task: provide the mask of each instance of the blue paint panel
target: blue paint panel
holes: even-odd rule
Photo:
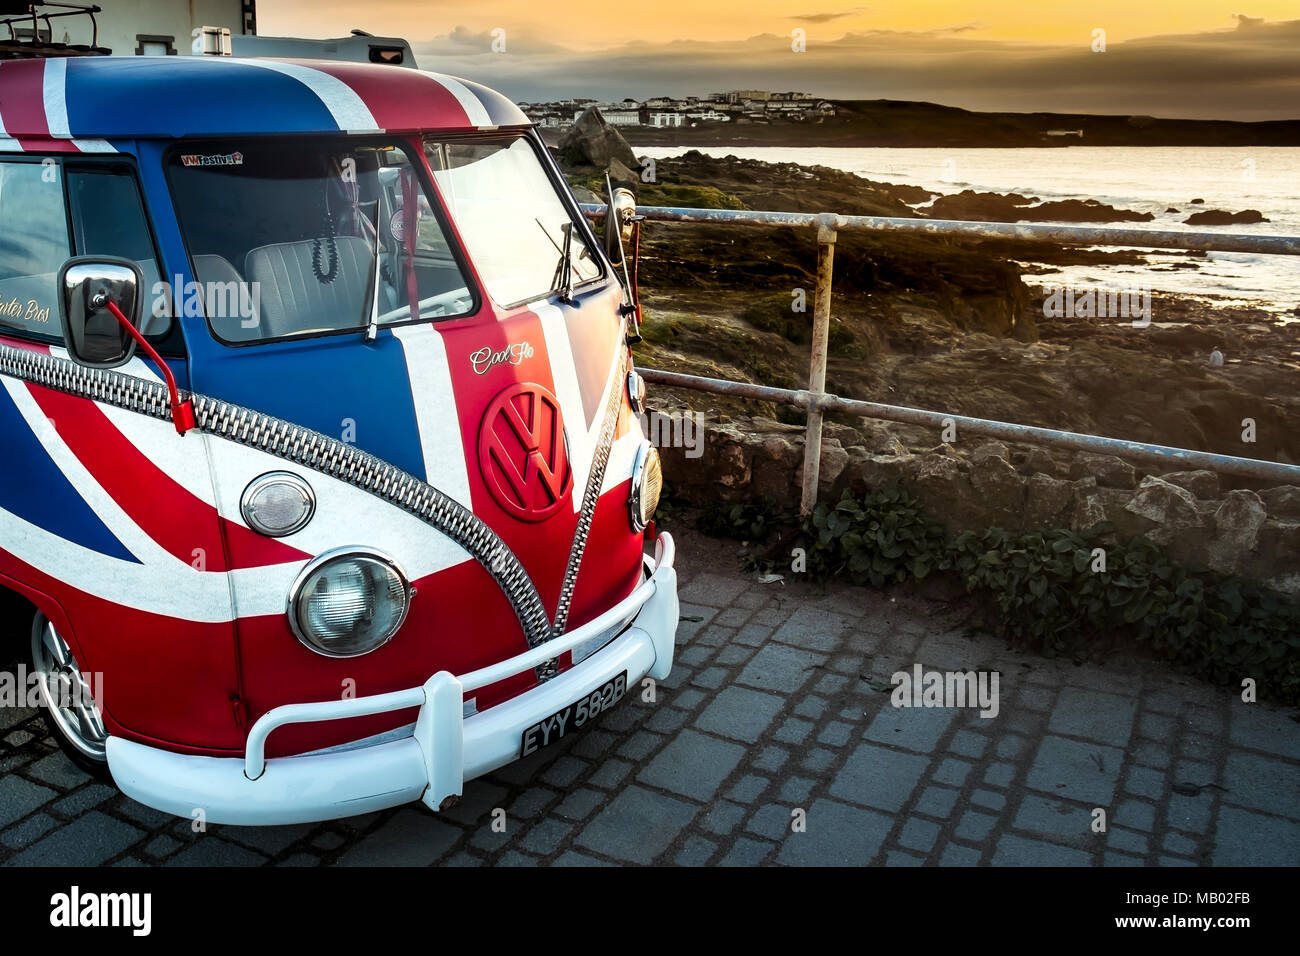
[[[75,136],[86,137],[152,135],[219,135],[226,132],[245,131],[276,133],[335,130],[339,127],[320,99],[303,83],[267,68],[220,62],[216,58],[181,56],[165,62],[152,58],[72,58],[67,63],[66,96],[70,132]],[[222,97],[212,97],[214,81],[221,82]]]
[[[423,479],[426,474],[404,349],[390,331],[381,331],[374,343],[364,343],[361,331],[288,342],[275,342],[239,347],[224,346],[212,337],[203,318],[181,318],[188,354],[190,387],[198,393],[227,400],[342,439],[345,418],[355,422],[355,445]],[[167,143],[144,140],[133,144],[139,155],[142,182],[169,275],[181,274],[187,282],[193,278],[181,235],[178,230],[161,159]]]
[[[315,430],[338,439],[354,438],[354,445],[424,480],[426,474],[404,349],[390,331],[382,331],[373,343],[364,343],[360,332],[238,348],[206,345],[193,351],[191,371],[196,392],[225,399]],[[345,435],[350,420],[354,434]]]
[[[56,465],[35,435],[6,390],[0,387],[0,427],[6,464],[0,471],[0,507],[49,532],[86,548],[110,557],[138,564],[138,560],[104,524]]]

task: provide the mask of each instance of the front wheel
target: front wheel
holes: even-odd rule
[[[43,613],[37,612],[33,620],[30,647],[30,661],[38,683],[45,722],[62,750],[75,765],[97,778],[107,780],[109,775],[105,749],[108,736],[98,704],[66,641]]]

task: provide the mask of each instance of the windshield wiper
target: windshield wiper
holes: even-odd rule
[[[573,304],[572,292],[573,288],[572,274],[577,270],[572,261],[572,232],[573,224],[569,222],[562,223],[563,245],[557,244],[540,219],[535,219],[540,228],[560,254],[560,258],[555,270],[549,292],[557,295],[560,302],[567,304]]]
[[[370,312],[364,336],[364,341],[369,342],[374,341],[377,335],[379,324],[379,309],[381,266],[381,248],[380,236],[378,228],[380,203],[377,198],[374,203],[374,218],[371,224],[374,241],[374,264],[371,281]]]

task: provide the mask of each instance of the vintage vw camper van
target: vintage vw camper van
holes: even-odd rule
[[[329,819],[415,801],[444,808],[470,779],[553,744],[671,668],[678,612],[672,538],[653,530],[661,470],[638,422],[645,389],[630,360],[631,296],[527,119],[507,98],[463,79],[372,64],[217,57],[86,57],[0,60],[0,437],[0,592],[52,731],[70,758],[148,806],[217,823],[271,824]]]

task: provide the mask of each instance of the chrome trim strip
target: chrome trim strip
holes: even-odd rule
[[[595,449],[581,505],[581,510],[556,610],[551,636],[558,636],[564,633],[578,572],[586,547],[591,525],[599,498],[611,450],[629,362],[628,350],[625,344],[625,322],[621,322],[618,336],[619,354],[599,439]]]
[[[443,492],[391,464],[332,437],[250,409],[207,396],[191,395],[198,430],[266,453],[333,477],[405,510],[460,545],[483,566],[510,600],[530,647],[542,643],[555,633],[536,587],[515,554],[496,533],[468,509]],[[0,374],[165,421],[172,420],[166,385],[112,370],[85,368],[70,360],[0,343]]]

